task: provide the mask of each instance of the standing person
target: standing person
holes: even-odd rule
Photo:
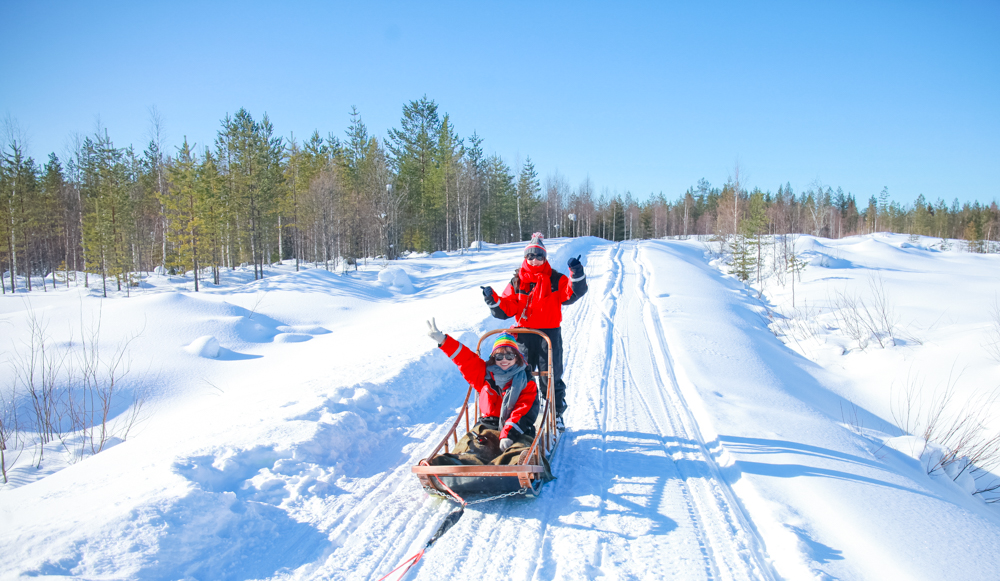
[[[548,336],[552,344],[553,375],[558,429],[562,431],[565,427],[562,416],[567,407],[565,396],[566,386],[562,379],[563,365],[563,349],[561,335],[562,305],[573,303],[587,292],[587,283],[580,257],[570,258],[567,263],[572,279],[553,269],[547,260],[547,252],[543,244],[544,236],[536,231],[524,251],[524,260],[501,296],[497,296],[491,287],[482,287],[485,301],[494,317],[503,320],[515,316],[516,326],[538,330]],[[517,339],[525,346],[528,366],[541,371],[548,371],[547,345],[542,337],[534,334],[525,334]]]
[[[474,351],[439,330],[433,318],[428,323],[427,334],[456,365],[465,379],[476,391],[478,404],[482,416],[469,433],[457,443],[452,454],[445,454],[437,463],[448,463],[448,458],[459,463],[491,464],[509,464],[515,462],[522,452],[531,446],[536,432],[535,423],[539,410],[537,385],[528,373],[521,347],[512,335],[505,332],[499,334],[495,341],[489,358],[485,361]],[[489,439],[493,440],[492,452],[483,457],[482,449]]]

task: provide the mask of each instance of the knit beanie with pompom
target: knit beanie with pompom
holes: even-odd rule
[[[529,254],[534,253],[538,253],[547,259],[547,252],[544,246],[543,241],[544,237],[542,233],[536,231],[532,236],[531,240],[525,248],[524,253],[525,257]]]

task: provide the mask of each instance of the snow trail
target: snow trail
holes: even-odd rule
[[[592,479],[597,513],[591,522],[595,530],[556,529],[568,539],[611,531],[618,533],[603,539],[602,560],[625,576],[681,577],[688,579],[759,579],[773,576],[754,533],[747,523],[687,412],[671,368],[669,352],[647,290],[648,276],[636,243],[622,243],[612,249],[606,267],[607,279],[601,296],[588,297],[593,308],[581,315],[570,334],[567,362],[572,391],[569,440],[557,455],[555,470],[560,479],[552,489],[552,496],[582,494],[570,485],[560,491],[563,480]],[[584,390],[578,371],[590,368],[583,376],[597,384]],[[587,409],[587,414],[574,413],[579,406]],[[580,537],[572,544],[586,544]]]

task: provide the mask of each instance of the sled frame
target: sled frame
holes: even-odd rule
[[[540,425],[536,425],[536,435],[531,446],[522,453],[514,465],[430,465],[429,461],[439,454],[448,453],[481,417],[478,399],[473,400],[474,387],[470,383],[463,405],[449,430],[427,457],[411,468],[424,487],[447,493],[443,478],[447,478],[451,488],[461,488],[463,492],[492,492],[522,489],[528,489],[532,495],[537,494],[546,471],[543,462],[549,458],[558,441],[559,435],[556,425],[554,390],[552,341],[542,331],[517,327],[489,331],[480,337],[476,350],[478,356],[484,342],[490,337],[505,332],[519,335],[523,333],[540,335],[547,344],[548,370],[531,372],[533,377],[545,380],[546,388],[545,404],[542,410]]]

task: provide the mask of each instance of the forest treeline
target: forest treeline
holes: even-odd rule
[[[988,252],[1000,235],[1000,211],[995,200],[990,205],[926,200],[921,194],[911,206],[891,200],[887,188],[860,204],[853,194],[818,185],[797,193],[786,183],[773,192],[742,187],[738,167],[724,186],[714,187],[704,179],[671,201],[662,193],[638,202],[630,192],[596,192],[589,179],[574,187],[558,174],[541,181],[530,157],[516,164],[485,152],[481,135],[459,136],[454,122],[425,96],[404,105],[400,124],[381,139],[370,134],[356,108],[343,135],[313,133],[307,140],[277,136],[266,113],[257,121],[244,108],[222,119],[213,144],[196,146],[185,141],[173,152],[164,151],[162,124],[154,112],[150,142],[143,151],[116,146],[105,129],[76,140],[68,160],[51,153],[43,165],[26,155],[23,137],[9,130],[0,155],[0,221],[4,291],[52,283],[59,279],[69,285],[70,273],[83,273],[105,289],[127,290],[140,271],[193,272],[196,291],[204,276],[219,284],[220,270],[245,265],[261,277],[265,265],[282,259],[318,263],[332,269],[365,257],[395,258],[406,252],[467,249],[476,241],[503,243],[528,239],[537,230],[550,237],[591,235],[613,240],[699,235],[737,236],[751,225],[756,234],[804,233],[834,238],[880,230],[968,240],[970,251]]]

